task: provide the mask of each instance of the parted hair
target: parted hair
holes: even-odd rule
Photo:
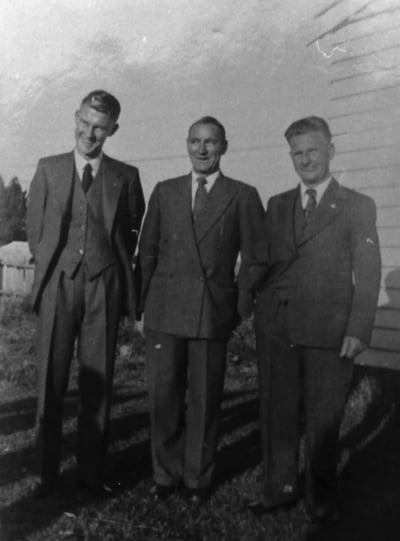
[[[86,96],[83,99],[80,106],[87,105],[96,110],[103,113],[108,114],[115,120],[117,120],[120,114],[121,108],[120,102],[111,94],[106,91],[98,89],[91,92]]]
[[[201,124],[209,124],[217,126],[221,134],[223,141],[226,142],[226,133],[225,128],[222,123],[215,118],[216,117],[208,116],[204,116],[199,119],[192,124],[189,128],[188,132],[190,135],[190,132],[194,126]]]
[[[330,142],[332,138],[332,135],[328,124],[323,118],[315,116],[309,116],[296,121],[291,124],[287,129],[284,134],[285,138],[289,142],[292,137],[312,132],[319,132],[323,133],[327,140]]]

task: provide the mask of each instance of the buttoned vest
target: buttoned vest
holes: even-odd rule
[[[110,265],[116,265],[117,261],[112,248],[110,235],[106,230],[104,225],[102,187],[103,179],[102,166],[101,166],[86,195],[82,188],[81,182],[76,171],[74,173],[70,212],[68,227],[65,234],[65,241],[59,263],[63,271],[72,279],[79,265],[83,264],[89,280],[94,278]]]

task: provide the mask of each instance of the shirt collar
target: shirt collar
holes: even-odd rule
[[[208,193],[209,192],[220,174],[219,170],[209,175],[202,175],[192,170],[192,187],[197,190],[197,180],[199,177],[203,177],[207,179],[206,189]]]
[[[308,186],[301,182],[300,185],[303,207],[305,206],[307,202],[308,196],[306,193],[307,189],[311,188],[315,189],[316,193],[316,199],[317,205],[318,205],[327,188],[332,178],[331,174],[329,177],[322,182],[314,186]]]
[[[92,168],[92,173],[93,177],[95,177],[100,167],[103,156],[102,152],[95,158],[88,160],[83,157],[75,147],[74,152],[74,156],[76,169],[80,179],[82,179],[84,167],[89,163],[91,164]]]

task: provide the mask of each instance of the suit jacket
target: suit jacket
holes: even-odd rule
[[[195,233],[192,217],[191,174],[158,183],[151,196],[141,235],[139,253],[142,275],[142,286],[141,308],[145,313],[145,329],[183,336],[225,340],[239,320],[239,315],[248,315],[251,294],[245,276],[247,263],[252,259],[255,235],[262,222],[264,210],[256,189],[244,183],[231,179],[220,174],[210,192],[206,207],[197,221]],[[241,255],[241,268],[237,279],[234,275],[239,251]]]
[[[68,227],[74,172],[74,153],[69,153],[48,157],[40,160],[30,188],[27,216],[27,233],[30,249],[36,263],[35,275],[32,292],[33,308],[38,308],[42,291],[55,268],[62,246],[62,240]],[[138,170],[133,167],[103,155],[102,163],[103,193],[103,210],[105,230],[119,262],[120,267],[122,304],[124,313],[133,313],[137,304],[137,296],[132,267],[132,259],[136,246],[144,209],[144,200]]]
[[[300,193],[300,187],[272,197],[269,201],[264,225],[258,241],[256,262],[251,269],[253,284],[261,293],[256,303],[267,303],[266,331],[276,313],[276,303],[287,300],[287,315],[291,341],[296,344],[318,347],[340,347],[345,335],[356,337],[368,344],[371,336],[380,282],[380,256],[376,225],[376,208],[373,199],[340,185],[333,178],[315,211],[313,222],[301,240],[295,241],[294,220],[295,205]]]

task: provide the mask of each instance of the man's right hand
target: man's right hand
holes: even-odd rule
[[[143,338],[145,338],[144,327],[144,315],[142,315],[141,321],[135,320],[134,325],[134,332],[138,332]]]

